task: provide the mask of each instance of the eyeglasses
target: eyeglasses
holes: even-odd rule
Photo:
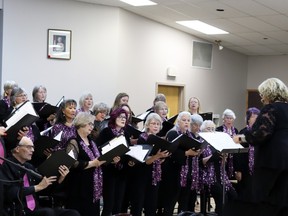
[[[35,148],[33,145],[17,145],[20,147],[24,147],[28,149],[29,150],[31,150]]]
[[[209,131],[215,131],[215,128],[213,127],[207,127],[206,130]]]
[[[125,120],[127,119],[126,116],[123,116],[121,115],[117,117],[118,119]]]
[[[17,95],[16,97],[27,97],[27,94],[19,94],[21,95]]]
[[[94,123],[90,122],[87,124],[92,127],[94,127]]]
[[[162,124],[158,122],[151,122],[148,124],[155,126],[155,125],[160,126]]]

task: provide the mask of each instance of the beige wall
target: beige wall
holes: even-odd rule
[[[245,92],[247,84],[248,58],[244,55],[225,49],[220,51],[214,46],[212,69],[201,69],[192,67],[192,48],[193,40],[202,41],[199,39],[174,29],[120,9],[72,1],[54,0],[4,0],[3,54],[2,80],[15,80],[30,93],[34,85],[41,84],[46,86],[48,90],[48,102],[56,103],[61,96],[78,99],[83,91],[89,91],[93,94],[95,102],[103,101],[112,106],[115,95],[119,92],[127,92],[130,96],[130,104],[134,112],[138,114],[150,107],[154,98],[156,82],[185,85],[185,108],[189,98],[194,95],[201,99],[202,112],[211,111],[221,115],[225,108],[233,109],[237,116],[236,125],[239,129],[244,126],[245,101]],[[72,56],[70,61],[46,59],[47,32],[49,28],[72,30]],[[166,70],[170,65],[177,69],[177,79],[167,79]]]

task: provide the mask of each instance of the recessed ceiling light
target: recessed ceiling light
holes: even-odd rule
[[[129,4],[133,6],[147,6],[152,5],[156,5],[158,4],[149,0],[119,0],[125,3]]]
[[[190,21],[176,21],[176,23],[180,24],[187,27],[203,33],[208,35],[225,34],[229,34],[229,32],[227,32],[218,28],[205,23],[198,20],[194,20]]]

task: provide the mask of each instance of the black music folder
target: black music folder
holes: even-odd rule
[[[173,124],[174,124],[176,119],[177,119],[178,115],[179,114],[177,114],[173,116],[166,120],[169,122]]]
[[[172,153],[178,148],[179,143],[177,142],[170,142],[158,136],[151,134],[148,136],[147,143],[148,144],[153,145],[153,147],[151,151],[151,155],[155,155],[161,148],[161,151],[165,151],[166,150]]]
[[[24,127],[29,126],[40,118],[39,117],[38,115],[35,111],[30,101],[26,101],[18,107],[10,114],[9,118],[5,121],[6,127],[7,139],[11,141],[15,141],[17,139],[19,130],[20,130]]]
[[[204,119],[202,120],[213,120],[213,113],[211,112],[205,112],[207,113],[202,113],[198,114]]]
[[[38,172],[44,176],[48,177],[53,176],[60,176],[60,173],[58,172],[59,168],[60,165],[64,165],[68,167],[69,169],[73,166],[76,161],[76,160],[66,153],[65,150],[60,150],[55,152],[48,158],[37,168]]]
[[[34,108],[40,117],[44,119],[48,118],[50,115],[56,113],[58,111],[59,107],[51,105],[51,104],[45,102],[43,103],[32,103]]]
[[[180,148],[186,151],[190,149],[197,150],[204,148],[208,143],[204,140],[201,141],[190,137],[184,134],[181,134],[172,141],[173,143],[177,143],[179,147]]]
[[[130,137],[132,136],[135,140],[136,139],[140,137],[138,136],[143,132],[139,130],[132,126],[128,124],[125,129],[126,129],[126,130]]]
[[[121,144],[119,145],[102,155],[97,159],[100,161],[107,161],[103,164],[108,164],[112,162],[114,157],[118,156],[122,156],[123,155],[129,151],[130,151],[128,147],[123,144]]]
[[[168,121],[164,121],[162,124],[162,128],[158,134],[156,135],[162,137],[166,136],[167,132],[173,128],[174,126],[174,124]]]
[[[114,157],[123,155],[129,151],[129,149],[127,145],[126,138],[122,135],[117,137],[116,137],[108,142],[107,142],[100,147],[101,154],[103,154],[97,159],[100,161],[106,161],[105,164],[111,163],[112,162]]]
[[[41,136],[34,141],[35,150],[33,154],[38,155],[36,156],[42,157],[46,155],[43,152],[47,149],[54,148],[60,141],[49,137],[47,136]]]
[[[135,162],[139,162],[144,163],[146,159],[150,154],[153,147],[152,145],[142,144],[136,144],[138,145],[130,146],[129,147],[130,151],[129,151],[125,154],[128,155],[133,158]]]
[[[147,116],[154,111],[147,111],[143,113],[136,116],[135,118],[136,118],[142,121],[146,120]]]

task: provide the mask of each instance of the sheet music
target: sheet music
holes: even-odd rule
[[[151,111],[147,111],[141,114],[136,116],[138,118],[142,120],[144,120]]]
[[[127,147],[128,147],[127,144],[125,137],[122,135],[113,139],[106,145],[102,147],[102,152],[103,156],[105,154],[116,147],[122,144],[123,144]]]
[[[60,100],[57,102],[56,107],[59,107],[60,105],[64,100],[65,99],[63,95]]]
[[[69,156],[76,160],[73,150],[70,150],[68,154]]]
[[[140,145],[134,145],[136,146],[131,146],[129,147],[130,151],[125,154],[128,155],[132,157],[141,162],[144,162],[144,159],[149,151],[149,149],[142,149],[144,148]]]
[[[46,134],[48,132],[54,127],[52,126],[40,132],[41,137],[42,136]]]
[[[221,152],[222,150],[227,149],[243,149],[244,147],[242,145],[235,143],[231,137],[226,133],[222,132],[200,132],[199,135],[204,139],[217,150]]]
[[[61,139],[63,131],[60,131],[54,138],[55,140],[60,141],[61,141]]]

